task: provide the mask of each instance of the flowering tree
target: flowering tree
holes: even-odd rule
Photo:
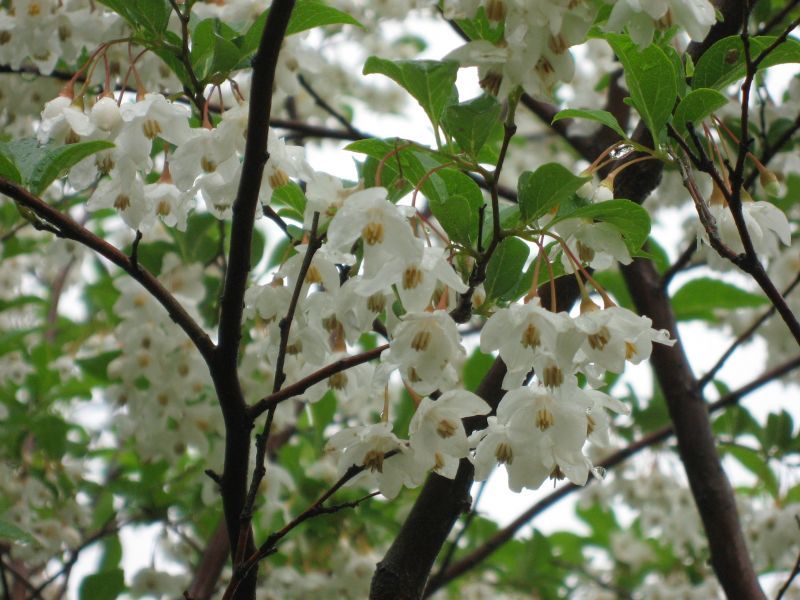
[[[739,401],[767,382],[792,376],[799,365],[799,248],[792,236],[800,181],[795,143],[800,123],[800,81],[777,81],[770,67],[800,62],[797,1],[671,0],[469,0],[370,2],[347,0],[216,0],[7,0],[0,3],[3,141],[0,147],[0,372],[0,480],[0,583],[7,598],[114,597],[226,598],[621,597],[761,598],[786,593],[800,566],[800,484],[788,469],[800,451],[791,414],[776,404],[768,415],[754,415]],[[478,502],[485,481],[499,468],[513,493],[555,481],[555,489],[501,528]],[[680,341],[678,323],[692,319],[726,334],[717,362],[698,377]],[[515,535],[539,513],[591,483],[574,508],[585,530]],[[769,354],[738,390],[723,375],[725,362],[753,337],[768,340]],[[147,568],[125,571],[120,538],[145,523],[160,531]],[[381,135],[380,117],[427,121],[429,139]],[[624,368],[649,360],[655,377],[651,394],[637,392]],[[351,155],[358,173],[327,173],[312,156]],[[685,235],[651,236],[651,224],[685,218]],[[460,40],[440,56],[420,58],[439,35]],[[89,553],[92,572],[74,582],[73,569]],[[735,491],[721,463],[739,473]]]

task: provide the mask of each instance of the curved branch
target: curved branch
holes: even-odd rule
[[[18,185],[0,177],[0,193],[5,194],[21,205],[31,210],[46,223],[55,228],[55,234],[60,237],[73,240],[91,249],[119,267],[142,285],[167,311],[170,317],[189,337],[207,362],[211,361],[214,351],[214,344],[204,330],[194,320],[179,302],[161,283],[158,279],[139,264],[134,264],[132,260],[122,252],[75,221],[68,215],[59,211]]]

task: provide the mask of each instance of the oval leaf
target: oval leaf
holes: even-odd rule
[[[524,274],[524,267],[530,251],[528,246],[520,239],[513,237],[508,237],[500,242],[488,263],[486,278],[484,284],[487,300],[500,297],[516,288],[518,282]]]
[[[560,164],[556,163],[548,163],[541,166],[534,172],[524,172],[520,177],[518,183],[518,199],[520,212],[523,220],[529,222],[539,218],[548,212],[552,208],[571,197],[590,178],[577,176]]]

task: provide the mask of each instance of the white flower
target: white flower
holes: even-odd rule
[[[461,344],[456,324],[444,310],[438,310],[433,312],[407,313],[396,329],[392,338],[390,350],[385,356],[385,361],[399,367],[405,380],[417,393],[428,394],[439,388],[451,387],[458,380],[453,364],[462,360],[465,352]]]
[[[405,310],[409,312],[422,311],[429,307],[437,284],[441,282],[455,292],[464,293],[468,288],[444,257],[445,249],[438,247],[423,247],[419,241],[418,246],[420,251],[409,256],[398,256],[383,263],[375,274],[364,274],[356,288],[359,293],[368,296],[395,285]]]
[[[186,231],[188,213],[191,207],[192,197],[181,191],[173,183],[157,182],[144,186],[144,194],[148,204],[154,207],[155,215],[160,218],[165,225],[176,228],[180,231]]]
[[[388,258],[413,255],[417,250],[416,239],[407,221],[408,214],[387,200],[385,188],[370,188],[352,194],[332,219],[328,229],[328,245],[331,250],[345,253],[349,253],[354,242],[359,238],[363,239],[365,263],[381,263]]]
[[[742,204],[742,212],[747,229],[757,254],[768,257],[777,256],[779,252],[779,242],[789,246],[791,242],[791,233],[789,224],[785,213],[769,202],[744,200]],[[716,221],[718,232],[723,243],[736,253],[744,253],[744,247],[730,209],[722,204],[712,203],[709,208]],[[701,232],[702,239],[708,240],[704,228]]]
[[[373,425],[348,428],[337,433],[326,443],[326,452],[341,452],[338,464],[339,472],[342,476],[351,466],[364,466],[364,471],[359,475],[348,483],[353,484],[368,477],[368,484],[375,480],[382,494],[390,499],[396,497],[403,485],[414,487],[421,483],[425,471],[414,458],[406,443],[397,438],[391,431],[391,424],[382,422]],[[389,452],[393,456],[386,457]]]
[[[565,313],[553,313],[540,306],[538,298],[527,304],[512,304],[509,308],[500,309],[487,321],[481,333],[480,349],[486,353],[499,349],[500,356],[506,364],[508,372],[503,382],[503,389],[510,389],[519,385],[530,370],[535,366],[543,378],[547,368],[553,363],[565,372],[572,372],[572,361],[581,341],[572,319]]]
[[[478,396],[465,390],[452,390],[445,393],[435,401],[428,397],[423,398],[414,415],[409,426],[410,443],[421,459],[436,467],[441,467],[444,461],[443,454],[458,459],[468,456],[469,446],[462,419],[467,417],[490,413],[491,407]]]
[[[124,123],[116,140],[118,148],[141,169],[148,170],[151,164],[150,153],[153,140],[158,137],[174,145],[180,145],[189,138],[191,132],[188,121],[190,114],[188,108],[169,101],[161,94],[147,94],[143,100],[122,105],[121,116]]]
[[[672,346],[676,341],[669,338],[669,333],[665,330],[658,331],[651,328],[652,322],[647,316],[639,316],[625,308],[614,306],[603,310],[595,309],[584,310],[580,316],[575,319],[575,325],[582,334],[581,351],[586,360],[615,373],[623,373],[626,359],[635,364],[647,359],[651,355],[653,342]]]

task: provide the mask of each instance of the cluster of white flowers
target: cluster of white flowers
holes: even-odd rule
[[[120,381],[108,389],[108,396],[119,406],[113,421],[122,440],[132,440],[140,457],[155,459],[166,457],[178,459],[190,450],[201,455],[209,454],[210,441],[220,438],[222,431],[221,414],[209,395],[210,379],[206,365],[189,340],[182,336],[167,314],[139,284],[128,278],[119,278],[114,282],[121,294],[114,307],[115,314],[122,318],[115,331],[115,337],[124,350],[108,367],[109,376]],[[176,255],[166,255],[160,278],[166,287],[193,313],[204,294],[200,265],[184,266]]]
[[[15,467],[0,461],[0,484],[3,490],[3,520],[30,534],[34,541],[30,544],[12,544],[11,553],[14,558],[34,564],[44,564],[54,556],[77,546],[81,541],[81,531],[89,527],[92,521],[92,507],[79,503],[75,497],[62,495],[55,492],[60,478],[74,481],[83,476],[82,469],[69,461],[59,462],[49,460],[35,465],[25,464]]]

